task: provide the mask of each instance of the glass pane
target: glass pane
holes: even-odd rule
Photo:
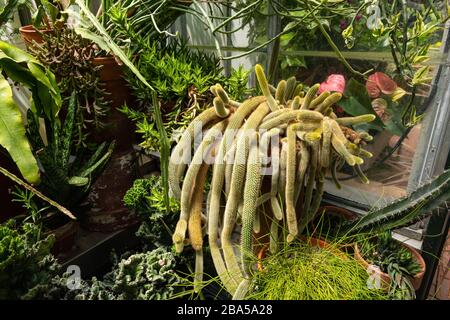
[[[228,58],[222,61],[227,73],[232,68],[237,68],[242,65],[244,69],[249,70],[257,63],[265,64],[267,60],[266,46],[247,55],[243,54],[250,50],[266,42],[268,38],[266,33],[267,17],[263,15],[257,16],[258,24],[262,22],[264,26],[259,32],[255,32],[256,22],[256,18],[252,17],[246,20],[240,19],[235,19],[222,28],[213,35],[210,28],[209,21],[216,28],[224,21],[225,17],[234,15],[239,8],[235,7],[236,3],[229,6],[211,2],[212,3],[199,3],[202,10],[196,5],[191,5],[191,9],[195,9],[198,15],[187,14],[179,18],[173,26],[173,30],[181,30],[190,45],[194,48],[218,54],[217,46],[219,45],[221,53],[224,57]],[[229,57],[235,57],[240,55],[244,55],[241,57],[229,59]],[[207,15],[210,21],[204,16]]]
[[[325,81],[330,74],[342,74],[346,81],[346,90],[351,87],[352,94],[345,93],[342,104],[337,104],[334,112],[341,116],[353,115],[355,105],[348,102],[352,95],[367,102],[363,107],[378,115],[378,124],[370,127],[359,127],[354,129],[367,131],[375,138],[364,147],[374,155],[371,159],[365,159],[365,163],[361,168],[369,179],[371,184],[363,184],[351,166],[344,165],[337,171],[342,188],[338,189],[328,173],[325,191],[332,194],[351,201],[371,206],[386,202],[406,194],[415,162],[424,155],[416,153],[418,143],[425,131],[420,122],[408,129],[405,125],[404,110],[413,106],[421,114],[435,106],[434,99],[440,66],[445,63],[446,57],[443,53],[442,43],[446,43],[446,33],[443,26],[421,38],[414,38],[409,42],[407,54],[415,54],[430,44],[429,61],[420,61],[413,66],[406,79],[395,71],[399,67],[398,56],[394,59],[390,43],[386,37],[378,37],[374,41],[373,30],[368,28],[370,13],[361,18],[354,18],[355,8],[350,9],[347,17],[344,11],[349,7],[343,4],[336,6],[335,16],[322,20],[333,41],[351,66],[356,72],[363,73],[369,70],[368,75],[378,72],[388,75],[404,93],[397,101],[393,99],[377,100],[366,91],[366,79],[360,75],[350,71],[331,49],[330,44],[318,29],[313,26],[308,27],[302,26],[281,36],[278,60],[278,79],[286,79],[293,75],[301,82],[308,86]],[[251,15],[251,20],[242,26],[242,21],[238,19],[231,23],[228,30],[239,30],[229,35],[219,34],[217,38],[225,55],[235,55],[263,44],[269,39],[268,35],[275,35],[286,29],[292,20],[275,16],[264,4],[259,9],[260,14]],[[186,17],[187,34],[193,46],[207,50],[215,51],[214,39],[194,17]],[[267,54],[269,46],[265,45],[250,55],[234,60],[228,66],[236,67],[242,64],[248,69],[252,68],[256,62],[268,66],[270,58]],[[423,65],[429,66],[428,75],[431,79],[413,90],[410,85],[414,74]],[[224,14],[229,16],[236,12],[231,9],[211,9],[204,5],[205,10],[216,15]],[[308,14],[304,11],[295,9],[298,4],[289,2],[292,6],[291,15],[304,16]],[[343,33],[352,24],[353,32],[351,37],[344,39]],[[433,13],[425,8],[424,16],[430,17]],[[220,19],[212,19],[214,26],[220,24]],[[418,27],[412,21],[409,25],[410,29]],[[368,113],[358,110],[359,114]],[[307,23],[315,23],[309,19]]]
[[[391,152],[407,128],[401,125],[401,111],[410,103],[417,107],[418,113],[436,106],[432,103],[436,89],[434,84],[419,87],[413,100],[410,92],[406,86],[406,95],[395,104],[387,106],[380,106],[375,111],[386,127],[382,130],[369,129],[369,133],[373,136],[373,142],[367,142],[365,149],[373,154],[372,158],[366,159],[361,168],[369,179],[371,184],[363,184],[351,166],[345,165],[337,172],[342,188],[338,189],[331,179],[331,173],[327,175],[325,191],[329,193],[361,204],[373,206],[402,196],[406,194],[413,163],[417,157],[423,156],[415,153],[420,138],[422,126],[420,122],[409,130],[406,137],[394,152]],[[303,55],[283,52],[279,55],[281,62],[297,57],[304,61],[304,66],[295,69],[295,74],[298,80],[308,85],[324,82],[329,74],[343,74],[346,80],[346,90],[356,80],[364,90],[366,84],[346,69],[332,51],[321,51],[319,55],[315,52],[304,52]],[[388,55],[381,56],[376,60],[368,60],[366,56],[370,56],[371,52],[352,52],[351,57],[348,61],[356,70],[371,69],[388,73],[393,67],[392,57]],[[434,79],[431,83],[437,83],[438,70],[443,56],[437,47],[432,54],[432,59],[427,63],[431,68],[430,76]],[[335,113],[342,116],[348,115],[345,108],[350,106],[337,104],[335,108]],[[286,78],[292,74],[291,70],[282,69],[282,78]],[[375,99],[371,99],[373,108]]]

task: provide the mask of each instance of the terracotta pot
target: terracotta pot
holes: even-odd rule
[[[347,221],[353,220],[357,218],[357,214],[348,210],[344,208],[339,207],[330,205],[326,206],[323,206],[319,208],[315,217],[310,224],[309,229],[313,231],[312,236],[318,238],[322,238],[322,231],[326,234],[328,233],[328,230],[322,230],[318,226],[318,222],[320,224],[321,214],[331,216],[335,216],[340,217]],[[346,245],[352,247],[352,244]],[[320,234],[316,234],[319,232]]]
[[[108,116],[104,121],[107,123],[107,127],[100,132],[93,134],[94,141],[100,143],[104,141],[109,141],[116,140],[116,151],[132,150],[132,146],[135,141],[134,137],[135,125],[125,115],[116,109],[126,103],[129,105],[134,103],[134,99],[131,91],[124,76],[123,66],[119,65],[114,57],[109,56],[107,57],[97,57],[92,60],[93,66],[102,66],[99,71],[99,76],[101,81],[108,96],[104,97],[111,102],[111,109]]]
[[[112,56],[108,56],[104,57],[99,57],[93,58],[92,62],[94,66],[103,66],[99,71],[99,75],[102,82],[104,82],[106,91],[111,95],[107,98],[112,102],[112,107],[118,107],[122,105],[126,102],[130,102],[132,98],[131,89],[124,78],[124,66],[118,64],[117,60]]]
[[[311,245],[309,246],[315,247],[326,248],[330,248],[329,243],[323,240],[312,237],[307,238],[303,236],[300,236],[300,239]],[[264,271],[263,263],[262,262],[266,256],[268,245],[264,245],[258,252],[257,257],[257,267],[260,272]],[[334,247],[330,247],[332,248],[334,249]]]
[[[43,41],[42,34],[49,34],[53,32],[53,30],[51,29],[37,29],[32,25],[27,25],[19,28],[19,31],[24,42],[27,47],[31,46],[35,40],[36,43],[42,43]]]
[[[400,244],[408,249],[412,254],[415,259],[421,267],[421,271],[417,274],[411,279],[410,279],[413,286],[416,291],[420,288],[426,269],[426,265],[420,253],[415,249],[403,243]],[[389,275],[383,272],[378,268],[373,268],[371,272],[375,275],[379,276],[381,281],[380,285],[383,290],[388,291],[391,283],[391,279]],[[356,260],[368,271],[371,264],[362,257],[361,253],[357,244],[354,244],[354,255]]]
[[[99,57],[93,59],[94,66],[103,66],[99,71],[99,75],[109,96],[105,98],[111,101],[111,109],[106,119],[107,127],[103,130],[92,135],[96,143],[115,140],[117,145],[105,170],[93,185],[88,198],[91,208],[86,214],[82,223],[87,230],[107,232],[135,225],[138,221],[137,217],[124,206],[122,199],[126,192],[132,185],[136,176],[136,159],[133,147],[135,140],[135,128],[132,122],[123,114],[116,109],[125,103],[133,104],[133,97],[124,77],[123,67],[119,65],[113,56]]]

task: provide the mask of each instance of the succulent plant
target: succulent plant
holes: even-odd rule
[[[366,214],[351,222],[343,222],[339,227],[339,234],[354,235],[362,233],[375,233],[384,232],[393,229],[403,227],[410,225],[431,214],[435,211],[440,212],[439,207],[445,203],[450,197],[450,170],[446,170],[436,178],[418,188],[409,194],[392,202],[381,208],[375,208]],[[448,211],[444,210],[445,214]]]
[[[217,272],[227,290],[238,298],[243,297],[248,290],[254,245],[253,231],[262,217],[261,205],[270,200],[273,217],[268,217],[273,221],[272,232],[277,235],[282,220],[286,221],[288,232],[286,241],[293,242],[315,215],[319,207],[323,192],[324,176],[327,171],[335,169],[340,162],[356,167],[363,163],[362,157],[371,157],[370,153],[361,148],[365,141],[371,138],[368,134],[353,131],[349,126],[374,120],[375,116],[371,114],[354,117],[338,118],[333,111],[333,105],[341,99],[341,93],[316,94],[321,84],[314,85],[305,93],[300,91],[304,87],[291,79],[280,82],[276,88],[269,86],[262,67],[256,65],[256,75],[263,95],[250,98],[242,103],[231,100],[220,85],[211,86],[211,92],[215,95],[214,106],[206,110],[192,121],[173,150],[169,165],[169,181],[172,193],[181,202],[181,214],[172,238],[178,252],[182,251],[185,244],[190,242],[198,253],[203,247],[192,240],[207,232],[211,253]],[[204,171],[212,166],[213,175],[207,205],[208,216],[203,219],[207,227],[202,227],[197,211],[205,197],[197,195],[204,192]],[[264,178],[263,165],[270,155],[272,163],[271,191],[262,195],[261,186]],[[242,221],[240,257],[236,257],[232,234],[238,220]],[[225,207],[222,220],[220,213],[223,193],[226,199]],[[197,147],[190,162],[189,154],[193,143]],[[200,128],[205,129],[199,141],[193,139],[201,134]],[[197,263],[197,274],[201,272],[201,264]],[[180,180],[184,174],[183,184],[180,189]],[[272,241],[278,241],[278,237],[272,236]],[[196,258],[202,259],[200,252]],[[222,229],[219,237],[219,224]],[[209,161],[212,155],[215,161]],[[364,183],[368,179],[362,176]]]
[[[39,131],[39,119],[28,109],[28,116],[27,135],[41,167],[42,173],[42,181],[38,188],[44,193],[61,204],[71,209],[77,209],[89,193],[92,185],[103,171],[111,156],[115,146],[115,142],[103,142],[94,152],[90,152],[83,146],[77,149],[75,145],[76,130],[75,126],[76,122],[76,113],[78,104],[76,96],[76,92],[72,92],[68,105],[66,117],[62,123],[55,118],[54,122],[46,121],[44,127],[46,135],[42,137]]]
[[[41,229],[32,223],[25,223],[19,226],[12,220],[10,220],[0,226],[0,299],[18,299],[30,289],[36,285],[48,282],[56,273],[54,271],[55,259],[49,254],[55,240],[53,235],[41,237]]]
[[[49,68],[55,75],[63,98],[68,100],[73,91],[77,92],[78,105],[76,114],[77,132],[78,142],[83,142],[88,132],[87,127],[97,129],[102,129],[105,125],[103,121],[109,109],[108,95],[100,82],[99,73],[101,66],[94,66],[92,60],[95,50],[93,43],[84,39],[69,28],[54,28],[54,33],[47,34],[43,34],[43,44],[34,43],[30,50],[42,64]]]

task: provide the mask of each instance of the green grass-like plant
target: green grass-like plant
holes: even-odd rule
[[[253,281],[254,287],[253,291],[245,299],[268,300],[388,300],[388,295],[381,290],[369,288],[367,284],[368,275],[362,266],[350,255],[338,249],[338,245],[332,244],[325,248],[315,247],[305,242],[299,242],[294,245],[287,247],[263,260],[263,271],[255,272]]]

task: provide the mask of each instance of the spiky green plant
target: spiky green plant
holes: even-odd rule
[[[71,209],[76,208],[89,192],[90,188],[95,180],[103,170],[111,155],[114,148],[114,142],[110,143],[105,142],[101,144],[93,154],[89,156],[80,152],[74,153],[75,118],[77,106],[76,92],[73,92],[70,99],[65,120],[62,124],[60,121],[45,121],[45,129],[46,135],[42,137],[39,128],[39,121],[31,111],[28,112],[28,125],[27,132],[34,152],[39,160],[42,167],[43,175],[42,182],[39,188],[42,192],[63,205]],[[80,150],[86,153],[88,150]],[[75,161],[71,158],[75,156]]]
[[[156,91],[161,102],[162,120],[168,136],[173,141],[177,141],[180,133],[199,113],[212,104],[213,95],[209,91],[210,86],[216,83],[222,83],[229,92],[232,98],[239,99],[247,94],[247,87],[248,73],[241,68],[234,70],[228,79],[221,74],[222,70],[219,60],[212,55],[194,50],[190,50],[185,42],[172,41],[170,44],[160,43],[151,38],[138,37],[136,41],[139,45],[142,51],[136,64],[138,69]],[[127,72],[127,80],[134,94],[138,98],[139,105],[133,108],[126,106],[119,109],[137,123],[137,132],[142,135],[143,141],[140,145],[146,150],[159,150],[160,142],[159,135],[155,121],[155,110],[151,102],[152,96],[147,87],[134,76],[131,72]]]
[[[351,222],[344,222],[339,225],[339,235],[347,234],[370,233],[378,233],[397,228],[406,226],[414,223],[430,214],[450,198],[450,170],[447,170],[436,178],[425,184],[409,194],[379,209],[374,209],[367,214]]]

